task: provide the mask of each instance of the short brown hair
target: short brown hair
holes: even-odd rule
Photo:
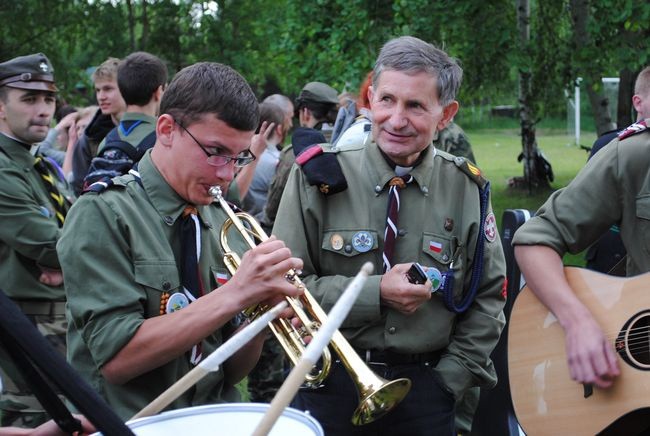
[[[93,82],[97,82],[98,80],[117,81],[117,72],[120,59],[112,57],[109,58],[99,65],[96,69],[92,74],[92,78]]]

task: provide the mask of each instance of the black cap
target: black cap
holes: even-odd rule
[[[58,91],[54,82],[54,70],[48,58],[41,53],[17,57],[0,64],[0,87],[3,86],[22,89],[39,90],[55,92]]]
[[[304,86],[299,95],[297,101],[301,102],[308,101],[318,103],[338,104],[338,94],[336,90],[325,83],[319,82],[309,82]]]

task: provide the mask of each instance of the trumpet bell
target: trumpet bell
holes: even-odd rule
[[[360,403],[353,415],[352,422],[355,425],[363,425],[376,420],[386,414],[402,401],[409,391],[411,387],[411,380],[402,378],[391,381],[385,381],[377,390],[370,385],[367,392],[362,392]]]

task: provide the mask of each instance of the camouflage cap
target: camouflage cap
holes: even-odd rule
[[[54,70],[48,58],[41,53],[17,57],[0,64],[0,87],[5,86],[22,89],[39,90],[55,92],[58,91],[54,82]]]
[[[300,102],[308,101],[316,103],[323,103],[338,104],[338,94],[336,90],[325,83],[319,82],[309,82],[304,86],[299,95],[297,101]]]

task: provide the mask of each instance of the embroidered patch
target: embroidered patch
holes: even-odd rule
[[[491,211],[486,217],[484,223],[484,233],[485,237],[488,242],[495,242],[497,234],[496,221],[494,214]]]
[[[436,253],[440,253],[442,252],[443,244],[437,241],[430,240],[429,243],[429,250],[434,252]]]
[[[215,276],[215,278],[217,282],[219,285],[223,285],[228,282],[229,278],[228,274],[222,273],[216,273]]]

